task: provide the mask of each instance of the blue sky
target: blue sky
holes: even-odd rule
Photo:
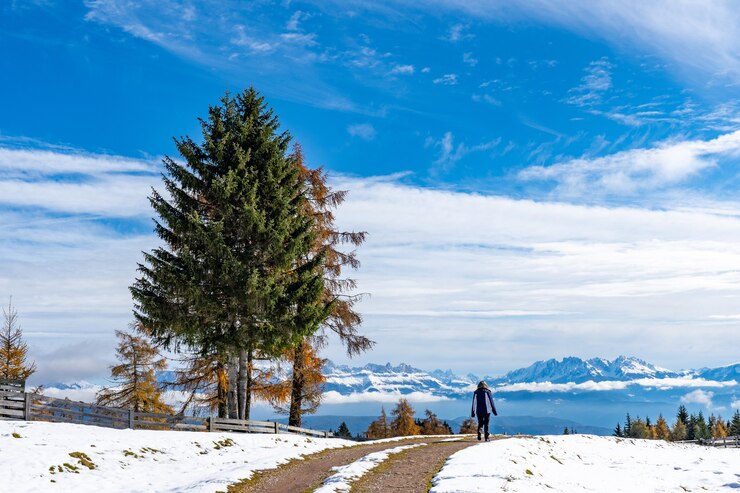
[[[41,376],[93,377],[106,369],[114,343],[112,332],[131,319],[128,291],[141,250],[155,247],[146,195],[158,182],[161,156],[174,153],[172,136],[198,136],[198,119],[226,90],[238,91],[251,84],[263,92],[314,165],[326,166],[336,185],[352,191],[339,224],[371,233],[360,253],[363,267],[356,276],[370,297],[362,304],[367,334],[378,341],[376,350],[357,361],[390,361],[492,374],[548,357],[632,354],[672,368],[733,363],[740,338],[740,213],[736,196],[740,137],[740,19],[731,1],[582,2],[530,0],[515,3],[491,0],[267,2],[90,0],[86,1],[13,1],[0,8],[0,211],[0,226],[11,233],[0,238],[0,254],[7,265],[0,274],[0,297],[13,296],[34,354],[48,363]],[[327,355],[342,362],[341,348],[330,348]]]

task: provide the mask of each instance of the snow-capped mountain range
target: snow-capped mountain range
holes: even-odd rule
[[[391,392],[410,395],[421,393],[450,398],[457,398],[470,393],[482,378],[497,392],[543,391],[573,391],[623,390],[630,385],[639,385],[643,387],[672,388],[728,387],[737,385],[740,380],[740,363],[722,367],[675,371],[653,365],[638,358],[621,356],[613,360],[594,358],[586,360],[575,357],[539,361],[525,368],[521,368],[496,377],[486,376],[481,377],[471,374],[460,376],[448,370],[425,371],[403,364],[397,366],[370,364],[360,367],[341,366],[328,362],[325,368],[326,382],[324,391],[341,395],[383,393]]]

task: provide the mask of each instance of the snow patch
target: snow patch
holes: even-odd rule
[[[566,493],[574,492],[623,493],[666,491],[736,491],[740,486],[737,466],[740,462],[740,449],[717,449],[695,445],[670,443],[662,441],[624,439],[586,435],[569,435],[503,439],[469,447],[452,455],[442,469],[434,478],[431,493],[480,493],[494,491],[503,491],[523,493],[539,493],[543,491]]]
[[[389,456],[411,448],[427,445],[426,443],[406,445],[368,454],[354,462],[346,465],[333,468],[337,472],[325,480],[323,485],[314,491],[314,493],[327,493],[348,492],[351,488],[351,483],[357,480],[389,458]]]

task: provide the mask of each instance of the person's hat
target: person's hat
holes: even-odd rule
[[[477,387],[478,389],[483,388],[488,389],[488,386],[485,381],[481,380],[478,384]]]

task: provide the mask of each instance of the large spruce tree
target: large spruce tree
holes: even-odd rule
[[[315,331],[331,309],[322,299],[324,291],[323,272],[324,252],[312,249],[315,243],[315,222],[306,211],[307,191],[296,160],[288,153],[292,137],[286,132],[281,132],[278,119],[255,89],[250,88],[235,97],[226,94],[201,123],[203,143],[198,144],[188,137],[174,140],[184,164],[168,157],[163,161],[167,172],[163,177],[167,195],[153,190],[150,201],[158,216],[155,230],[166,245],[144,254],[145,262],[139,265],[140,276],[131,288],[135,303],[135,315],[141,324],[149,328],[154,339],[166,347],[176,349],[183,345],[210,358],[215,354],[220,360],[219,386],[226,387],[229,374],[237,374],[238,417],[248,419],[251,402],[253,360],[258,357],[277,356]],[[226,415],[226,403],[220,403],[218,415]],[[228,395],[222,387],[218,395]]]

